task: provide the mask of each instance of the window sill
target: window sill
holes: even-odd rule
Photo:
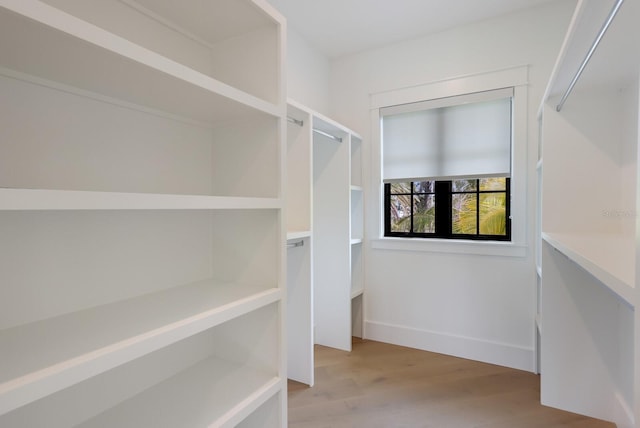
[[[402,238],[386,237],[372,240],[372,248],[377,249],[407,251],[416,251],[444,253],[512,257],[526,257],[527,253],[527,246],[523,244],[518,244],[513,242],[457,240],[440,239]]]

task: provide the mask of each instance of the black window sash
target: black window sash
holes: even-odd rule
[[[391,183],[384,183],[384,205],[385,211],[384,234],[391,237],[461,239],[511,241],[511,217],[510,213],[511,203],[510,197],[511,191],[510,178],[505,179],[505,190],[480,190],[480,182],[476,180],[476,191],[452,192],[452,181],[435,181],[434,193],[423,192],[415,193],[415,182],[410,182],[410,193],[391,193]],[[505,235],[494,235],[480,234],[480,206],[480,194],[505,193]],[[453,234],[452,229],[453,222],[452,199],[454,194],[476,194],[476,234]],[[413,199],[416,194],[435,194],[435,233],[415,233],[413,224],[414,212]],[[410,218],[410,227],[409,232],[392,232],[391,227],[391,197],[395,195],[405,195],[410,196],[409,212]]]

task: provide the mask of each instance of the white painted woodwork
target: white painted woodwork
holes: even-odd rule
[[[12,189],[0,188],[0,210],[160,210],[182,210],[189,209],[196,210],[227,209],[272,209],[280,207],[279,199],[263,198],[231,197],[188,195],[155,194],[147,193],[126,193],[58,190],[22,189]]]
[[[314,357],[313,324],[314,303],[313,296],[313,270],[312,263],[313,241],[311,236],[288,238],[288,244],[303,242],[302,246],[289,247],[287,251],[287,309],[288,365],[287,374],[288,378],[312,386],[314,382]]]
[[[282,396],[287,394],[282,391],[279,394],[270,398],[247,417],[243,421],[236,425],[237,428],[248,428],[252,427],[275,428],[279,427],[281,418],[279,411],[281,407],[278,403]]]
[[[314,132],[313,139],[313,166],[314,188],[313,217],[314,251],[314,303],[316,335],[315,340],[318,344],[344,350],[351,351],[351,309],[350,286],[350,222],[349,215],[350,193],[349,134],[335,123],[314,115],[313,127],[342,139],[342,143]]]
[[[12,102],[0,105],[0,125],[3,130],[2,148],[4,154],[0,159],[0,179],[4,187],[31,189],[71,190],[117,192],[259,197],[278,197],[278,145],[277,118],[266,114],[252,115],[241,120],[213,127],[121,105],[25,80],[1,76],[0,88]]]
[[[555,107],[609,11],[612,2],[579,1],[540,110],[542,127],[542,150],[538,170],[541,193],[541,265],[538,270],[541,280],[539,289],[540,317],[537,321],[541,344],[541,398],[543,404],[612,421],[621,427],[637,426],[640,415],[639,339],[637,239],[638,225],[637,213],[639,94],[640,56],[635,53],[640,35],[636,24],[640,14],[638,2],[624,3],[571,95],[559,113]]]
[[[350,227],[350,235],[352,240],[362,240],[364,235],[364,205],[362,188],[355,186],[351,186],[350,201],[350,218],[351,222]]]
[[[352,243],[351,248],[351,297],[354,298],[363,294],[364,288],[364,280],[363,257],[363,253],[362,242]]]
[[[288,233],[304,231],[311,231],[311,215],[313,194],[312,181],[312,170],[311,117],[309,112],[303,110],[301,106],[297,107],[294,102],[289,101],[287,113],[288,117],[303,122],[302,126],[295,123],[288,122],[287,127],[287,203],[286,207],[287,217],[287,229]]]
[[[287,108],[287,117],[302,123],[287,122],[287,197],[286,201],[287,229],[287,244],[303,243],[302,246],[288,247],[287,254],[287,344],[288,348],[287,371],[287,378],[312,386],[314,382],[314,339],[313,256],[312,207],[313,201],[312,164],[312,132],[311,115],[305,108],[289,100]]]
[[[351,181],[350,204],[350,223],[351,251],[350,255],[351,283],[351,310],[352,336],[364,338],[364,289],[365,285],[364,276],[364,257],[363,253],[364,229],[364,205],[365,207],[363,184],[363,157],[362,138],[358,135],[352,134],[350,140],[351,155],[350,160]]]
[[[274,363],[278,356],[278,304],[274,303],[182,340],[140,358],[134,359],[107,372],[87,379],[61,391],[29,404],[3,416],[3,424],[16,427],[43,426],[59,427],[80,426],[233,426],[270,397],[274,397],[283,381],[277,374]],[[60,412],[65,409],[74,408],[73,412]]]
[[[303,240],[304,246],[288,248],[288,378],[313,386],[313,343],[350,351],[353,331],[352,316],[353,281],[357,280],[357,295],[362,295],[364,286],[361,254],[354,272],[352,264],[353,245],[362,247],[363,231],[363,191],[361,185],[353,185],[353,180],[360,184],[361,168],[361,138],[346,127],[294,101],[288,100],[288,115],[291,120],[287,129],[287,238],[291,244]],[[319,130],[342,140],[341,142],[314,131]]]
[[[285,309],[284,138],[284,19],[263,0],[184,2],[136,0],[0,0],[0,236],[0,426],[167,426],[286,427]]]

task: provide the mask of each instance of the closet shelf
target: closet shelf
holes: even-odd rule
[[[213,280],[206,280],[84,310],[7,329],[0,331],[0,347],[3,351],[0,357],[0,415],[26,404],[142,356],[281,299],[282,293],[281,289],[262,286],[250,287],[232,283],[224,283]]]
[[[281,207],[280,199],[265,198],[229,197],[198,195],[186,195],[108,192],[57,190],[25,189],[18,189],[0,188],[0,211],[8,210],[163,210],[233,209],[276,209]]]
[[[353,245],[357,245],[362,244],[363,240],[360,238],[353,238],[350,240],[350,244]]]
[[[4,68],[17,72],[12,77],[20,78],[21,73],[27,81],[33,76],[119,100],[210,124],[267,114],[275,117],[279,117],[280,107],[237,89],[125,39],[39,1],[0,0],[0,54]]]
[[[629,305],[634,305],[634,291],[635,275],[634,271],[635,243],[633,237],[609,234],[579,235],[549,233],[542,233],[542,237],[547,243],[584,269],[615,293]]]
[[[145,427],[197,427],[201,426],[234,427],[260,405],[279,392],[282,380],[270,374],[215,358],[210,358],[162,382],[110,409],[78,426],[84,428],[112,426],[124,428]]]
[[[311,237],[311,231],[307,230],[303,231],[288,231],[287,234],[287,240],[299,239]]]
[[[357,288],[359,289],[352,290],[351,293],[351,299],[353,299],[360,296],[364,293],[364,288]]]
[[[362,192],[364,187],[356,185],[351,185],[350,187],[351,191]]]

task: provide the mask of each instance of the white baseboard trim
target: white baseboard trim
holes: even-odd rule
[[[534,349],[465,337],[423,330],[402,326],[370,321],[365,321],[365,338],[372,340],[464,358],[508,367],[531,372],[535,372],[534,361]]]

